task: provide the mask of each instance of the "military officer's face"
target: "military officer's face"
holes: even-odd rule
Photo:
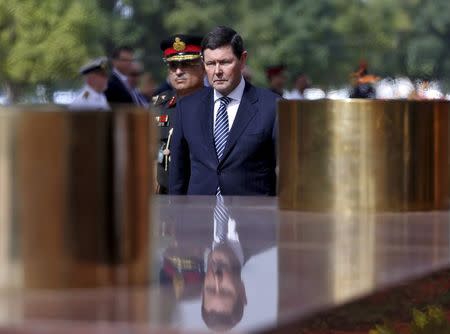
[[[86,82],[96,91],[100,93],[105,91],[107,87],[108,81],[108,75],[106,71],[96,71],[89,73],[86,77]]]
[[[200,58],[195,60],[183,61],[172,61],[167,63],[169,75],[168,74],[169,81],[171,85],[176,91],[178,96],[183,96],[189,94],[203,86],[204,70]]]
[[[203,55],[205,68],[209,83],[219,92],[223,95],[227,95],[233,91],[238,85],[241,79],[242,74],[241,74],[246,62],[247,53],[244,51],[240,58],[237,58],[232,49],[231,45],[227,45],[213,50],[209,49],[205,49]]]

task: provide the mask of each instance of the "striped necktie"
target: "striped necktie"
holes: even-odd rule
[[[215,234],[215,238],[219,243],[223,243],[227,238],[229,215],[228,208],[225,206],[224,201],[222,196],[218,195],[216,201],[216,205],[214,209]]]
[[[219,161],[221,160],[225,147],[228,137],[229,131],[229,127],[227,109],[228,104],[230,103],[232,99],[228,97],[224,96],[219,99],[220,100],[220,104],[217,112],[214,129],[214,140],[216,151],[217,156]],[[218,186],[216,192],[216,196],[221,194],[220,186]]]
[[[220,162],[222,157],[226,143],[228,138],[229,128],[227,109],[228,104],[230,103],[232,99],[225,96],[220,98],[220,104],[217,113],[214,130],[214,140],[217,156]]]

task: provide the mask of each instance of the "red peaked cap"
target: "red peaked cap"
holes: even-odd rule
[[[202,37],[200,36],[182,34],[178,34],[170,37],[166,39],[161,42],[160,47],[163,52],[165,61],[179,61],[190,60],[200,58],[201,54],[201,47]]]

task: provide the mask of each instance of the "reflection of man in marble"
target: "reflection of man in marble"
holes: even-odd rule
[[[226,207],[213,196],[198,201],[190,202],[189,197],[172,197],[165,207],[161,205],[160,220],[164,222],[161,227],[163,252],[160,274],[160,284],[167,289],[164,295],[176,305],[171,317],[173,323],[187,330],[198,331],[206,326],[214,330],[237,329],[246,328],[254,319],[255,308],[259,309],[258,314],[269,309],[276,309],[276,298],[268,305],[257,306],[260,300],[265,301],[268,297],[277,294],[254,292],[260,289],[271,289],[271,283],[276,274],[277,268],[276,261],[259,260],[257,256],[275,247],[277,238],[275,212],[264,207],[255,209],[255,202],[246,198],[239,199],[225,198]],[[259,272],[264,272],[264,277],[258,276]]]
[[[244,308],[247,303],[245,288],[241,276],[241,270],[244,263],[244,257],[238,234],[236,228],[236,222],[230,216],[228,209],[223,202],[223,198],[219,195],[214,212],[214,239],[212,249],[208,256],[207,263],[207,267],[202,294],[202,317],[208,327],[215,330],[224,330],[232,328],[242,319]]]

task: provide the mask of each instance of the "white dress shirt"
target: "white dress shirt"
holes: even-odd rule
[[[230,247],[239,261],[242,267],[244,263],[244,259],[243,250],[239,240],[239,236],[236,230],[236,222],[233,218],[229,217],[228,220],[227,229],[226,242]],[[219,222],[214,219],[214,235],[212,249],[214,250],[221,243],[218,235],[217,234],[217,225]]]
[[[142,99],[139,95],[139,93],[136,88],[131,87],[128,81],[128,77],[115,68],[114,67],[113,72],[120,80],[122,82],[132,98],[133,102],[138,106],[143,106],[141,107],[147,108],[148,107],[148,103]]]
[[[227,108],[228,120],[229,130],[231,130],[233,124],[240,104],[243,94],[245,86],[245,80],[241,75],[241,80],[237,87],[227,96],[233,100],[228,104]],[[220,104],[220,98],[224,96],[221,93],[214,89],[214,118],[213,129],[214,127],[218,111]]]
[[[130,90],[130,86],[129,85],[127,76],[125,75],[115,68],[113,68],[112,72],[116,75],[125,86],[128,90]]]
[[[294,100],[295,99],[301,99],[299,100],[305,99],[304,95],[298,90],[297,89],[293,89],[293,90],[289,92],[290,91],[284,91],[283,96],[284,99]]]

